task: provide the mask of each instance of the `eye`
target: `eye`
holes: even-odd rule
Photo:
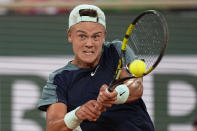
[[[93,38],[95,40],[99,40],[100,36],[101,35],[94,35]]]
[[[85,39],[87,37],[83,34],[81,34],[79,35],[80,39]]]

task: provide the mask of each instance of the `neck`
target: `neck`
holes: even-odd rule
[[[101,57],[100,55],[94,62],[90,63],[85,63],[77,59],[74,59],[71,63],[81,68],[92,68],[97,66]]]

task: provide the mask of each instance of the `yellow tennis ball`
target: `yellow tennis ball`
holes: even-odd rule
[[[145,65],[144,61],[140,60],[134,60],[133,62],[129,64],[129,71],[136,77],[141,77],[145,71],[146,69],[146,63]]]

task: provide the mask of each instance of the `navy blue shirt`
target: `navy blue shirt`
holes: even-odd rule
[[[68,112],[85,103],[90,100],[96,100],[101,86],[104,84],[110,85],[108,84],[113,80],[113,76],[118,64],[118,60],[120,55],[121,42],[113,42],[111,43],[106,43],[103,45],[103,49],[101,58],[97,66],[93,68],[87,69],[78,67],[74,65],[69,62],[66,66],[62,68],[57,70],[50,75],[46,85],[43,89],[42,95],[39,104],[39,109],[45,111],[49,105],[57,102],[61,102],[67,105]],[[133,102],[117,105],[113,105],[112,107],[108,108],[106,112],[103,112],[99,118],[96,122],[91,122],[87,120],[83,121],[80,126],[83,131],[155,131],[151,120],[147,112],[146,107],[142,99],[140,99]],[[127,57],[127,61],[132,61],[136,58],[134,54],[131,49],[128,49]]]

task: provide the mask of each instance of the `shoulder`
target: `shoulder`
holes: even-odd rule
[[[105,42],[104,45],[105,46],[109,48],[111,48],[109,47],[115,48],[115,49],[119,56],[121,56],[121,52],[122,42],[123,41],[115,40],[111,42]],[[134,60],[135,59],[137,59],[137,57],[133,49],[128,46],[127,45],[126,52],[126,60],[128,63]]]
[[[79,68],[73,65],[69,62],[68,64],[63,67],[58,69],[54,71],[50,74],[46,84],[43,89],[41,97],[38,104],[38,108],[41,110],[46,111],[49,105],[59,102],[61,102],[67,105],[67,101],[64,97],[64,93],[63,95],[62,92],[66,92],[70,81],[69,80],[71,79],[70,74],[69,72],[73,70],[77,70]]]
[[[53,83],[56,76],[60,76],[64,74],[66,73],[64,72],[69,72],[74,70],[78,70],[80,68],[74,65],[70,63],[72,62],[68,62],[67,65],[64,66],[52,72],[49,76],[49,77],[48,81],[52,83]]]
[[[110,47],[112,46],[116,48],[117,49],[121,49],[122,41],[116,40],[110,42],[106,42],[105,41],[104,46],[109,48]]]
[[[115,49],[119,56],[121,52],[122,41],[116,40],[113,41],[109,42],[105,42],[104,45],[104,47],[108,49],[109,51],[109,49],[113,51],[114,51]]]

